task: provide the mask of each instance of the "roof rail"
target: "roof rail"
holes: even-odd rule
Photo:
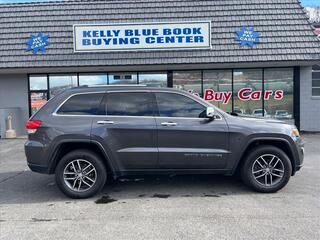
[[[117,84],[113,85],[84,85],[87,87],[145,87],[148,85],[138,84]]]

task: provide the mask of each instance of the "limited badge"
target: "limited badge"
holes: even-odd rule
[[[46,50],[46,48],[49,44],[49,36],[44,34],[45,33],[40,33],[37,35],[31,35],[31,36],[27,42],[28,47],[27,50],[28,51],[33,51],[34,54],[36,54],[40,51],[44,53]]]
[[[252,49],[255,44],[259,43],[259,33],[254,30],[254,27],[243,27],[241,30],[236,32],[237,36],[236,40],[240,42],[238,43],[242,46],[249,45]]]

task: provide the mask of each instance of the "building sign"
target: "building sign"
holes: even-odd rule
[[[283,99],[284,94],[283,90],[274,90],[276,91],[268,90],[264,91],[264,93],[260,90],[254,90],[251,88],[243,88],[239,90],[237,94],[239,99],[243,101],[253,100],[254,101],[260,101],[263,96],[264,100],[268,100],[275,99],[273,100],[279,101]],[[212,89],[206,89],[204,92],[204,100],[209,101],[214,101],[221,102],[224,104],[228,104],[232,97],[232,92],[230,91],[221,92],[217,92]]]
[[[211,48],[211,24],[208,20],[203,22],[182,22],[160,23],[145,23],[123,24],[91,25],[73,25],[74,45],[74,52],[90,52],[107,51],[132,50],[136,51],[141,50],[183,49],[206,48]]]
[[[45,33],[40,33],[37,35],[31,35],[28,41],[27,42],[27,47],[28,45],[27,51],[33,51],[34,54],[36,54],[40,51],[45,52],[46,50],[46,48],[49,44],[49,36],[44,34]]]
[[[237,36],[237,40],[241,46],[243,46],[247,45],[252,48],[255,44],[259,43],[259,33],[254,30],[254,27],[243,27],[241,30],[236,32]]]

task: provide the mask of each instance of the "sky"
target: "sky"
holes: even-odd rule
[[[10,3],[27,2],[42,2],[51,1],[49,0],[0,0],[0,3]],[[320,0],[301,0],[302,4],[305,6],[320,6]]]

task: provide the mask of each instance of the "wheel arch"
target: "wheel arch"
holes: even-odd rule
[[[233,173],[239,170],[244,162],[245,158],[250,151],[254,148],[258,146],[260,146],[267,145],[276,147],[280,149],[286,153],[289,158],[292,165],[292,172],[291,176],[295,174],[295,169],[296,163],[295,158],[295,154],[290,143],[287,139],[279,138],[254,138],[249,141],[244,149],[240,155],[241,156],[238,161],[233,171]]]
[[[64,140],[60,142],[55,146],[50,158],[49,171],[50,175],[54,173],[57,165],[62,156],[63,156],[69,152],[79,149],[84,149],[89,150],[99,155],[103,161],[108,172],[110,172],[114,177],[116,172],[114,167],[107,153],[103,147],[99,142],[90,140],[74,140],[70,139],[68,140]]]

